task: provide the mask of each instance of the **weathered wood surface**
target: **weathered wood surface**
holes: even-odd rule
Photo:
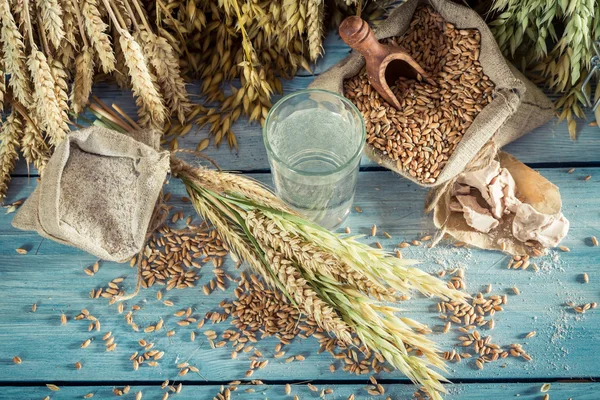
[[[586,119],[578,122],[578,140],[572,141],[569,137],[566,122],[558,124],[557,118],[516,141],[506,146],[505,150],[527,164],[539,164],[544,165],[574,163],[586,165],[599,163],[600,149],[600,129],[596,126],[589,126],[589,122],[594,121],[593,113],[587,108]],[[248,125],[247,120],[241,119],[234,127],[239,145],[239,152],[231,151],[226,144],[217,149],[212,145],[204,152],[216,160],[222,168],[227,170],[248,171],[265,170],[269,168],[262,137],[262,130],[259,124]],[[94,86],[94,94],[108,104],[115,103],[131,116],[136,117],[136,107],[131,93],[120,89],[115,85],[106,85]],[[314,69],[314,74],[318,75],[342,59],[349,53],[349,49],[336,34],[330,34],[325,43],[325,56]],[[304,70],[294,80],[283,80],[284,95],[307,87],[314,77]],[[208,136],[208,127],[201,130],[194,129],[185,137],[180,140],[179,147],[194,149],[201,140]],[[26,165],[20,160],[15,171],[15,175],[25,175],[29,172],[35,174],[35,170],[28,171]],[[190,85],[189,91],[198,102],[199,86],[195,83]],[[362,163],[363,168],[377,166],[365,156]],[[548,92],[550,98],[557,97]],[[272,100],[275,101],[280,97],[276,96]]]
[[[320,391],[314,392],[308,389],[305,383],[292,385],[291,396],[285,396],[285,384],[243,385],[230,394],[232,399],[259,400],[281,398],[291,398],[294,394],[303,399],[347,399],[350,394],[355,394],[355,399],[382,399],[386,396],[370,396],[364,388],[367,380],[364,384],[349,384],[345,385],[327,384],[315,384]],[[522,400],[539,400],[544,395],[540,391],[543,382],[536,383],[484,384],[457,384],[452,387],[445,399],[450,400],[510,399],[515,398]],[[109,385],[97,386],[64,386],[58,392],[54,392],[45,387],[11,387],[3,388],[0,398],[27,400],[39,400],[48,395],[53,399],[82,399],[87,393],[94,393],[93,399],[115,398],[113,388],[122,390],[127,382],[116,386]],[[549,392],[551,399],[597,400],[600,383],[552,383]],[[217,385],[190,385],[185,382],[180,393],[169,397],[169,399],[185,400],[190,399],[212,399],[222,388]],[[162,390],[159,383],[152,385],[136,385],[132,381],[129,394],[122,398],[133,399],[136,393],[141,391],[144,399],[160,399],[168,389]],[[411,385],[391,384],[383,384],[387,395],[394,399],[409,399],[415,389]],[[321,389],[332,389],[334,393],[319,397]],[[252,388],[253,393],[245,392]]]
[[[195,343],[190,342],[189,335],[193,327],[178,327],[172,312],[189,306],[193,307],[195,316],[202,317],[207,311],[216,310],[219,302],[232,297],[232,289],[205,296],[199,288],[167,292],[163,298],[173,300],[176,306],[168,308],[154,298],[157,287],[145,290],[136,298],[126,303],[126,310],[136,303],[142,307],[135,319],[142,328],[164,317],[167,330],[149,334],[133,332],[118,313],[116,305],[108,306],[106,300],[90,300],[87,293],[118,276],[126,277],[127,290],[132,290],[135,280],[135,272],[126,264],[103,263],[98,273],[91,278],[82,271],[96,259],[80,251],[45,240],[32,233],[15,231],[9,224],[12,215],[0,215],[0,221],[0,311],[0,381],[26,381],[45,382],[55,379],[73,382],[159,380],[176,377],[178,370],[175,365],[185,359],[200,368],[200,375],[188,374],[183,380],[203,380],[223,382],[242,378],[250,363],[246,356],[230,359],[231,348],[211,349],[201,333],[207,329],[222,331],[228,328],[228,322],[195,330],[198,336]],[[541,268],[541,272],[506,270],[507,257],[499,252],[460,249],[444,244],[432,250],[421,247],[411,247],[403,251],[405,257],[424,260],[422,268],[432,272],[446,268],[465,267],[468,289],[475,293],[489,283],[493,284],[493,293],[510,295],[506,311],[495,314],[496,328],[492,331],[483,328],[482,333],[492,335],[494,342],[504,347],[517,342],[522,343],[535,360],[529,363],[512,358],[487,365],[483,372],[475,368],[473,359],[449,365],[449,377],[456,380],[585,378],[598,376],[598,356],[591,349],[600,339],[599,309],[578,316],[565,305],[568,300],[580,304],[600,300],[600,293],[595,272],[600,248],[591,246],[589,239],[592,235],[600,236],[600,202],[596,180],[582,180],[585,175],[600,176],[600,169],[579,169],[571,175],[563,169],[541,169],[542,173],[562,190],[564,213],[573,225],[564,244],[573,250],[567,253],[554,251],[536,261]],[[378,224],[379,237],[365,239],[369,244],[379,240],[390,251],[399,241],[415,239],[433,231],[429,217],[421,213],[425,190],[388,172],[360,172],[355,204],[362,207],[363,213],[353,212],[348,221],[353,233],[367,234],[372,224]],[[333,361],[329,354],[318,354],[315,339],[296,342],[287,349],[289,355],[304,354],[306,361],[287,364],[282,360],[271,359],[269,366],[254,373],[254,379],[351,381],[358,377],[341,372],[330,373],[329,366]],[[437,317],[434,300],[418,297],[401,305],[406,315],[429,324],[436,332],[432,337],[449,351],[457,344],[458,331],[445,335],[439,334],[442,324]],[[133,372],[128,356],[139,349],[136,341],[142,338],[153,341],[166,354],[157,368],[143,367]],[[173,179],[167,188],[172,194],[171,204],[186,215],[195,215],[190,205],[179,200],[185,193],[182,185]],[[84,307],[101,320],[101,332],[87,332],[88,322],[71,320]],[[28,196],[33,185],[25,178],[16,178],[9,194],[11,200]],[[110,329],[119,344],[115,353],[105,353],[101,336]],[[273,351],[274,341],[266,340],[257,345],[266,355]],[[200,271],[202,285],[212,278],[211,267],[207,266]],[[64,311],[70,320],[66,326],[60,326],[60,313]],[[94,337],[94,342],[86,349],[79,348],[82,341]],[[387,379],[404,379],[400,373],[382,374]],[[27,255],[16,255],[15,247],[31,249]],[[23,364],[15,365],[10,361],[16,354],[23,359]],[[589,272],[590,283],[582,284],[582,272]],[[537,330],[537,337],[524,340],[524,334]],[[178,331],[174,337],[167,338],[165,333],[169,328]],[[270,179],[268,174],[257,174],[256,178],[266,182]],[[513,284],[521,290],[521,296],[512,295]],[[85,365],[79,372],[73,366],[78,360]],[[227,261],[225,268],[233,274],[232,261]],[[33,302],[38,304],[36,313],[29,312]],[[390,233],[393,239],[385,239],[382,231]]]
[[[0,399],[81,398],[85,393],[96,392],[95,398],[110,398],[113,386],[133,385],[132,393],[142,388],[145,398],[161,398],[160,381],[178,379],[176,364],[187,359],[201,370],[199,374],[190,373],[180,379],[186,385],[178,398],[213,398],[222,383],[243,378],[249,364],[247,353],[232,361],[229,348],[211,349],[202,332],[210,328],[220,332],[230,327],[228,322],[196,329],[175,325],[174,311],[191,305],[195,316],[203,317],[207,311],[218,310],[219,301],[233,298],[232,288],[205,296],[200,288],[213,276],[210,265],[202,269],[198,288],[169,291],[163,296],[176,304],[170,308],[155,299],[158,286],[144,291],[126,304],[126,311],[136,304],[142,308],[134,318],[142,328],[164,317],[166,328],[176,330],[175,336],[166,338],[165,330],[148,334],[132,332],[114,305],[109,306],[106,300],[89,300],[88,290],[102,286],[115,277],[124,276],[128,291],[135,285],[135,271],[128,266],[104,262],[93,278],[82,271],[96,260],[86,253],[43,239],[35,233],[18,231],[9,225],[14,214],[0,215]],[[600,288],[596,274],[600,249],[591,245],[590,236],[600,237],[600,142],[598,129],[581,120],[579,141],[570,141],[565,125],[551,122],[505,148],[525,163],[541,167],[540,172],[561,189],[564,213],[571,222],[571,230],[564,243],[572,252],[551,251],[550,255],[537,260],[540,272],[506,270],[508,257],[498,252],[456,248],[445,242],[431,251],[423,246],[404,249],[404,256],[423,260],[421,267],[430,272],[463,267],[469,292],[475,293],[491,282],[495,294],[508,294],[509,300],[504,312],[495,314],[496,329],[480,331],[502,347],[518,342],[532,355],[532,362],[511,358],[490,364],[480,372],[472,359],[449,365],[448,378],[461,383],[451,386],[447,399],[502,399],[506,398],[541,399],[540,386],[545,382],[567,379],[599,379],[599,358],[594,350],[600,338],[599,308],[582,315],[573,313],[565,303],[600,302]],[[363,213],[353,212],[347,223],[354,233],[369,234],[372,223],[378,224],[379,237],[363,239],[368,243],[379,241],[391,251],[397,243],[434,232],[430,217],[421,212],[426,191],[389,172],[367,170],[374,164],[364,161],[355,204],[363,208]],[[315,339],[294,342],[286,350],[288,355],[304,354],[306,361],[287,364],[281,359],[270,359],[269,365],[251,376],[269,383],[250,394],[238,390],[232,398],[283,398],[285,382],[315,381],[318,388],[332,387],[336,393],[325,398],[344,398],[355,392],[358,399],[369,398],[364,388],[367,379],[341,372],[341,362],[333,375],[328,369],[333,360],[329,354],[318,354]],[[240,122],[235,128],[240,144],[240,154],[233,154],[225,147],[206,150],[225,169],[259,173],[250,175],[270,184],[270,177],[260,128]],[[434,329],[432,336],[443,350],[458,349],[457,330],[441,335],[442,321],[438,319],[434,300],[418,296],[401,305],[405,315],[426,323]],[[598,383],[552,383],[551,399],[597,399]],[[128,355],[141,349],[137,343],[142,337],[155,343],[155,347],[166,352],[158,367],[144,366],[133,372]],[[131,94],[109,85],[95,88],[95,94],[108,103],[117,103],[131,115],[136,115]],[[399,372],[380,374],[390,398],[408,398],[414,389]],[[27,197],[36,185],[35,178],[26,178],[27,170],[20,163],[7,198],[8,202]],[[318,74],[345,56],[349,50],[334,37],[328,38],[326,57],[314,71]],[[187,215],[196,215],[189,204],[180,201],[185,189],[173,179],[167,188],[173,195],[170,204]],[[83,307],[101,320],[101,332],[88,332],[88,322],[72,320]],[[313,77],[305,73],[291,81],[284,82],[285,93],[306,87]],[[110,329],[118,345],[115,353],[106,353],[100,337]],[[180,142],[180,147],[192,148],[207,134],[205,129],[194,136],[193,131]],[[276,341],[267,338],[256,345],[264,354],[272,354]],[[302,398],[319,397],[301,384],[293,390]],[[60,392],[50,392],[43,383],[65,384]],[[79,348],[83,340],[94,337],[93,343],[86,349]],[[228,259],[224,268],[236,276],[232,261]],[[69,318],[67,325],[60,325],[60,314],[64,312]],[[538,335],[528,340],[523,336],[535,329]],[[16,247],[28,249],[26,256],[15,253]],[[583,271],[591,276],[588,285],[582,282]],[[24,360],[18,366],[11,361],[15,355]],[[572,166],[581,166],[572,175],[565,172]],[[192,329],[198,334],[195,342],[189,341]],[[513,295],[512,286],[520,288],[521,296]],[[84,365],[78,372],[73,365],[78,361]],[[393,236],[392,240],[381,236],[385,230]],[[31,304],[37,303],[37,312],[31,313]],[[197,86],[192,85],[191,91],[197,94]]]

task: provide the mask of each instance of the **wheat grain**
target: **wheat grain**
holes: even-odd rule
[[[377,152],[379,156],[396,164],[397,170],[404,171],[421,183],[434,183],[477,114],[492,100],[494,85],[483,73],[478,60],[480,34],[475,30],[462,31],[445,22],[443,18],[429,6],[417,8],[409,29],[403,36],[388,39],[388,43],[406,48],[439,85],[433,85],[415,80],[399,79],[392,90],[402,105],[400,112],[380,98],[378,93],[370,87],[365,69],[354,77],[344,82],[344,93],[360,110],[365,120],[367,132],[367,141]],[[456,90],[458,76],[464,90]],[[454,52],[448,49],[461,49]]]

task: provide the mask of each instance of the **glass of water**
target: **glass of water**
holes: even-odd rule
[[[366,133],[363,119],[358,109],[347,99],[332,92],[321,90],[302,90],[286,96],[276,103],[269,113],[264,127],[263,136],[277,194],[290,206],[309,219],[328,229],[334,229],[341,225],[349,213],[353,201],[361,155],[365,141]]]

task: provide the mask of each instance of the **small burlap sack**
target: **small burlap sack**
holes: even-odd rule
[[[12,223],[17,229],[37,231],[42,236],[86,251],[104,260],[126,262],[142,249],[157,200],[169,168],[169,152],[159,150],[159,133],[146,131],[134,133],[130,136],[100,127],[92,127],[73,132],[56,148],[44,171],[43,179],[15,216]]]
[[[417,7],[421,4],[429,4],[447,21],[462,29],[478,29],[481,35],[480,61],[484,72],[496,85],[494,100],[482,110],[468,129],[435,182],[431,184],[421,183],[404,171],[398,170],[394,161],[369,144],[365,145],[365,154],[374,161],[422,186],[433,187],[443,184],[461,172],[483,147],[491,140],[496,146],[500,147],[516,139],[553,118],[553,104],[535,85],[530,82],[504,58],[484,20],[473,10],[446,0],[408,0],[393,11],[387,19],[378,26],[375,35],[379,40],[404,34],[408,28]],[[360,73],[364,65],[364,59],[358,52],[352,52],[349,56],[315,79],[309,87],[327,90],[343,95],[343,81]]]

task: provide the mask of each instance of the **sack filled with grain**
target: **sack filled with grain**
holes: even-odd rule
[[[61,243],[82,249],[102,259],[120,262],[128,261],[143,248],[152,217],[156,217],[155,207],[169,168],[169,151],[159,151],[160,132],[143,131],[135,132],[130,136],[100,127],[92,127],[73,132],[57,146],[44,171],[43,177],[34,191],[17,213],[11,224],[18,229],[36,231],[43,236]]]
[[[318,88],[343,94],[355,104],[363,114],[367,129],[367,145],[364,152],[374,161],[423,186],[434,187],[447,182],[463,171],[480,150],[490,141],[499,148],[550,120],[554,116],[552,102],[508,62],[504,58],[486,24],[475,11],[446,0],[408,0],[393,11],[387,19],[378,26],[375,35],[381,42],[400,46],[407,50],[432,78],[435,84],[414,80],[400,79],[394,84],[390,84],[402,107],[397,110],[384,101],[368,82],[363,56],[355,52],[315,79],[309,88]]]

